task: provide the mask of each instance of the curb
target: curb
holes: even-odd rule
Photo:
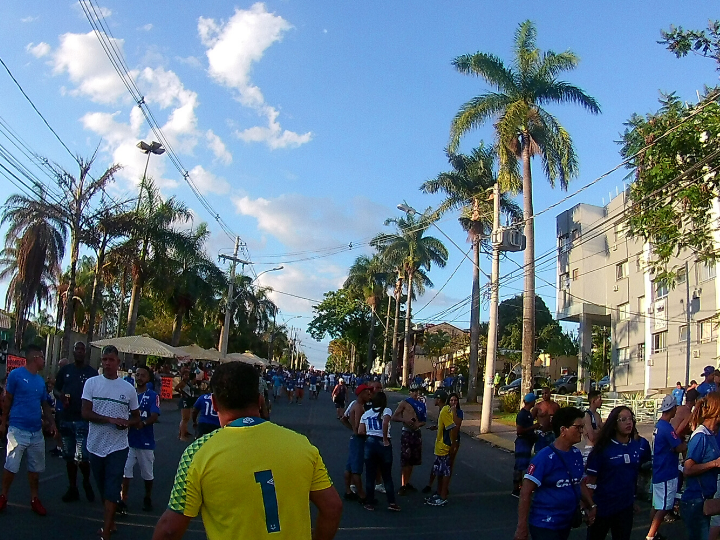
[[[514,444],[502,437],[491,433],[486,434],[476,435],[474,438],[488,443],[492,446],[497,447],[509,452],[514,453]]]

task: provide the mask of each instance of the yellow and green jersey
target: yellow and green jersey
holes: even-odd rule
[[[230,424],[195,441],[185,451],[179,464],[168,508],[189,517],[194,517],[201,513],[208,540],[284,539],[302,540],[311,538],[311,524],[309,507],[309,492],[330,488],[332,484],[319,452],[304,436],[259,418],[248,417],[238,419]]]
[[[445,405],[441,410],[438,419],[438,426],[434,452],[435,455],[440,456],[448,455],[453,441],[452,434],[452,430],[456,427],[454,421],[452,413],[449,405]]]

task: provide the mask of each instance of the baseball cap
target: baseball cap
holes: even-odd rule
[[[358,386],[355,391],[356,396],[359,396],[361,392],[363,392],[365,390],[372,390],[372,387],[363,383]]]
[[[444,390],[438,389],[436,392],[429,396],[430,398],[437,399],[441,399],[445,401],[447,401],[448,397],[448,393]]]
[[[523,400],[525,403],[529,403],[533,402],[537,400],[537,398],[536,394],[531,392],[531,393],[526,394],[523,399]]]
[[[706,366],[703,371],[702,376],[706,376],[710,375],[714,373],[716,368],[712,366]]]
[[[661,413],[667,412],[673,409],[677,404],[675,397],[671,395],[667,395],[663,400],[659,409]]]
[[[411,392],[415,391],[419,391],[421,387],[418,383],[411,383],[409,387],[409,391]]]

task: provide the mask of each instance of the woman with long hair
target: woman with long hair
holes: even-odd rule
[[[393,457],[390,436],[390,422],[392,415],[392,410],[387,407],[387,398],[385,392],[379,391],[373,396],[370,409],[363,414],[358,428],[358,434],[367,436],[364,447],[364,453],[366,477],[366,500],[365,509],[374,511],[376,502],[374,498],[377,471],[380,470],[388,502],[388,509],[392,511],[399,511],[400,507],[396,504],[394,486],[391,473]]]
[[[688,540],[706,540],[709,535],[711,518],[703,513],[704,500],[712,498],[717,490],[717,481],[720,464],[720,449],[717,442],[716,437],[720,423],[720,393],[712,392],[705,397],[699,400],[696,405],[691,417],[691,425],[694,430],[689,441],[684,468],[685,485],[680,504],[682,518],[687,530]]]
[[[650,445],[647,440],[639,436],[636,427],[636,421],[633,413],[627,406],[618,406],[613,409],[599,432],[593,448],[587,459],[586,477],[583,481],[583,489],[591,503],[589,516],[594,522],[588,527],[587,540],[604,540],[610,531],[613,540],[629,540],[632,529],[634,512],[636,512],[635,493],[640,466],[651,459]]]
[[[196,400],[195,393],[195,384],[194,380],[191,376],[190,370],[184,367],[181,373],[181,380],[175,387],[175,391],[180,394],[179,407],[181,410],[181,418],[179,426],[179,430],[178,439],[189,442],[192,438],[188,426],[191,418],[194,405]]]
[[[460,428],[464,418],[464,414],[461,408],[459,395],[453,392],[448,395],[448,404],[453,417],[455,428],[451,433],[451,438],[452,442],[450,450],[450,472],[451,478],[454,469],[455,459],[459,450],[460,440]],[[422,490],[423,493],[429,493],[432,491],[432,487],[436,478],[435,474],[431,471],[428,483]]]

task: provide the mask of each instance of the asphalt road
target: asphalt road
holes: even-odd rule
[[[375,512],[369,512],[356,502],[345,503],[338,539],[386,539],[411,536],[418,538],[454,537],[465,538],[475,535],[494,538],[511,539],[516,525],[517,500],[510,496],[513,455],[463,434],[450,491],[449,505],[439,508],[426,506],[420,493],[397,499],[402,511],[398,513],[387,511],[383,494],[376,494],[380,503]],[[102,509],[99,502],[87,503],[81,496],[81,502],[63,503],[61,497],[67,487],[64,461],[47,456],[47,469],[40,479],[40,497],[49,513],[45,518],[36,515],[29,509],[29,492],[23,467],[10,493],[8,509],[0,517],[0,540],[31,540],[96,538],[95,533],[101,525]],[[131,487],[128,516],[119,520],[116,539],[146,540],[152,537],[153,528],[167,501],[179,458],[186,445],[177,439],[178,409],[174,403],[163,403],[161,420],[156,426],[157,441],[154,496],[155,512],[141,512],[143,489],[141,479],[134,480]],[[288,405],[285,399],[273,406],[272,417],[274,422],[304,434],[318,447],[339,492],[344,493],[343,478],[349,432],[337,419],[328,393],[321,393],[319,401],[308,401],[307,395],[302,405]],[[434,432],[426,431],[423,444],[423,464],[414,471],[413,484],[419,488],[426,484],[433,458]],[[642,513],[636,516],[633,540],[644,539],[649,521],[648,505],[644,503]],[[392,431],[395,456],[392,474],[398,489],[400,484],[399,449],[399,424]],[[185,538],[205,539],[201,519],[195,519]],[[662,528],[666,536],[680,540],[686,536],[680,523]],[[573,540],[585,538],[584,526],[570,534]],[[393,409],[401,396],[390,394],[390,405]]]

